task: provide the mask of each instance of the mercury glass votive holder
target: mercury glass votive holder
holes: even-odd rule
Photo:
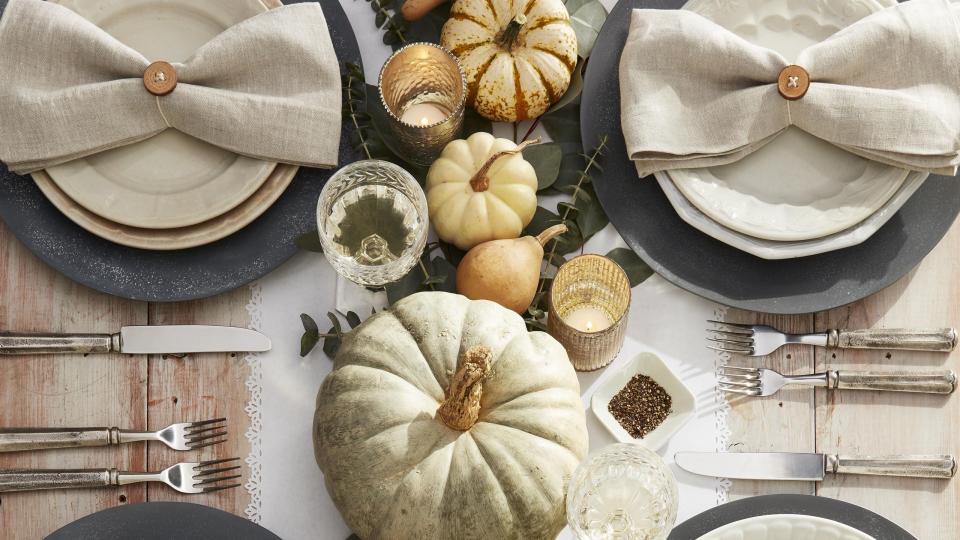
[[[631,297],[631,287],[626,273],[614,260],[593,254],[576,257],[561,266],[554,279],[550,292],[550,308],[548,320],[548,332],[564,346],[575,369],[579,371],[593,371],[608,365],[620,351],[624,342]]]
[[[462,127],[467,91],[466,78],[457,58],[441,46],[430,43],[413,43],[398,50],[386,61],[381,70],[378,84],[381,101],[390,119],[390,127],[395,137],[393,141],[398,150],[404,153],[403,157],[418,165],[430,165],[439,155],[445,145],[457,137]]]

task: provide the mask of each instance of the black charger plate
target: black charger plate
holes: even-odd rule
[[[618,65],[628,32],[631,9],[680,9],[687,0],[620,0],[607,19],[596,42],[587,70],[581,105],[581,133],[587,154],[604,135],[609,138],[602,171],[595,179],[595,188],[603,207],[621,236],[655,271],[674,284],[718,303],[754,311],[783,314],[815,312],[845,305],[882,290],[914,268],[938,243],[960,212],[960,178],[931,175],[894,217],[868,240],[850,248],[809,257],[774,261],[761,259],[720,242],[693,228],[680,219],[652,176],[641,180],[627,155],[621,127]]]
[[[900,527],[887,519],[864,508],[848,503],[830,498],[804,495],[767,495],[738,500],[708,510],[690,519],[673,529],[667,540],[693,540],[728,524],[757,516],[781,514],[795,514],[819,517],[848,525],[879,540],[916,540],[916,538]]]
[[[316,205],[321,189],[333,171],[302,167],[290,185],[274,205],[254,222],[231,236],[210,244],[190,249],[164,252],[131,248],[112,243],[88,232],[72,222],[50,203],[30,178],[11,173],[5,165],[0,164],[0,217],[26,247],[49,265],[73,280],[95,289],[128,299],[163,302],[188,300],[211,296],[240,287],[267,274],[296,253],[295,238],[316,228]],[[348,19],[337,0],[321,0],[333,45],[343,70],[344,62],[362,65],[359,47]],[[342,126],[339,154],[340,167],[358,159],[351,146],[352,124],[345,121]],[[6,6],[8,0],[0,0],[0,14]],[[308,0],[285,0],[285,3],[300,3]]]
[[[238,516],[216,509],[196,504],[163,502],[151,502],[115,507],[87,516],[67,525],[48,536],[45,540],[116,540],[121,539],[158,540],[281,540],[277,536],[260,526]]]

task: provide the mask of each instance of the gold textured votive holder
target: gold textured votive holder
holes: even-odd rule
[[[403,157],[419,165],[429,165],[437,158],[444,147],[458,135],[462,128],[467,89],[465,75],[457,58],[441,46],[430,43],[413,43],[398,50],[386,61],[381,70],[378,84],[381,101],[390,118],[395,146],[404,153]]]
[[[631,287],[626,273],[614,260],[598,255],[583,255],[570,260],[561,267],[554,278],[550,293],[550,310],[548,320],[549,333],[564,346],[575,369],[579,371],[593,371],[608,365],[620,351],[624,342],[631,299]],[[585,331],[582,327],[571,325],[571,321],[579,313],[594,313],[609,320],[597,320],[597,331]]]

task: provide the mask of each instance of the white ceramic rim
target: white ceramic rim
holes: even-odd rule
[[[656,179],[676,212],[685,222],[711,237],[743,251],[764,259],[777,260],[796,258],[820,254],[857,245],[867,240],[892,218],[929,177],[929,173],[919,172],[911,172],[902,186],[884,205],[865,220],[851,228],[834,234],[812,240],[791,242],[761,239],[729,229],[711,219],[688,201],[671,180],[668,173],[656,172]]]
[[[737,192],[736,185],[732,186],[715,174],[721,168],[685,169],[671,171],[670,178],[687,200],[704,214],[728,229],[757,238],[778,241],[798,241],[811,240],[838,233],[851,228],[877,211],[899,191],[908,175],[908,171],[864,160],[865,169],[860,177],[850,182],[838,182],[838,189],[828,198],[818,197],[806,204],[792,204],[786,200],[765,202],[747,192]],[[849,15],[840,9],[831,9],[830,4],[849,3],[868,11],[880,9],[896,0],[827,0],[817,3],[811,2],[812,9],[836,20],[836,27],[848,24]],[[683,8],[714,17],[722,17],[726,13],[717,6],[719,0],[690,0]],[[736,167],[763,159],[764,153],[775,148],[771,146],[759,150],[739,163]],[[764,177],[773,178],[781,172],[770,170]],[[814,162],[817,158],[813,156],[808,160]],[[829,147],[823,146],[825,153]]]
[[[144,229],[169,229],[187,227],[207,222],[230,211],[252,196],[268,181],[278,164],[237,155],[235,159],[203,184],[172,193],[162,193],[136,189],[135,170],[125,185],[98,170],[92,163],[96,160],[113,160],[113,154],[109,152],[76,160],[47,170],[48,175],[67,196],[93,214],[122,225]],[[221,25],[265,12],[268,8],[261,0],[221,0],[198,2],[187,0],[139,0],[134,7],[130,1],[88,0],[52,0],[76,10],[78,3],[97,2],[90,20],[103,21],[121,13],[150,14],[142,10],[152,5],[161,6],[168,11],[171,4],[182,4],[182,12],[199,15],[206,11],[210,20]],[[172,134],[165,132],[159,136],[131,145],[119,151],[134,156],[155,153],[166,138],[177,137],[181,144],[208,145],[180,133]],[[169,177],[178,176],[174,168]],[[219,20],[218,13],[228,19]],[[174,160],[169,166],[177,166]]]
[[[755,540],[753,536],[748,536],[744,533],[748,527],[769,527],[773,524],[785,524],[792,529],[802,525],[806,527],[815,526],[819,530],[825,528],[839,536],[839,540],[875,540],[874,538],[861,531],[842,523],[816,516],[797,514],[769,514],[767,515],[757,516],[730,523],[702,536],[697,540],[725,540],[727,535],[732,533],[737,535],[731,536],[729,540]],[[764,539],[773,540],[782,538],[782,536],[771,537],[766,535]],[[780,534],[788,531],[778,528],[775,534]],[[812,537],[808,540],[815,540],[817,537]]]

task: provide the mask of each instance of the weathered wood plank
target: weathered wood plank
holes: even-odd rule
[[[945,396],[852,391],[842,392],[817,391],[817,445],[819,451],[852,454],[960,454],[960,401],[957,395]],[[886,290],[851,306],[817,315],[817,328],[960,327],[960,225],[958,221],[938,246],[915,271]],[[827,479],[818,490],[819,495],[841,499],[871,509],[898,523],[919,538],[960,538],[960,481],[949,481],[845,476]],[[960,372],[960,354],[887,351],[820,351],[817,356],[817,369],[951,369]]]
[[[813,390],[806,388],[786,388],[776,395],[764,398],[727,396],[732,408],[728,416],[728,425],[731,430],[728,452],[774,452],[778,451],[811,452],[815,449],[813,406]],[[770,356],[762,358],[733,356],[729,362],[733,365],[752,367],[769,367],[787,374],[798,374],[809,373],[814,364],[814,350],[802,347],[789,347],[781,349]],[[758,495],[781,493],[813,494],[815,489],[812,483],[802,482],[764,482],[737,480],[732,482],[729,493],[731,500]],[[787,332],[809,332],[814,320],[811,315],[793,316],[779,316],[763,315],[731,309],[726,318],[728,322],[768,324]]]
[[[249,372],[243,353],[235,354],[209,354],[191,355],[185,358],[151,356],[149,360],[149,397],[147,412],[151,428],[157,429],[171,423],[227,417],[229,440],[225,443],[191,452],[176,452],[158,445],[148,448],[148,462],[151,468],[162,468],[181,461],[195,461],[239,457],[243,477],[239,482],[245,482],[248,476],[246,464],[241,461],[249,455],[249,445],[244,435],[249,425],[249,419],[244,409],[250,396],[245,384]],[[235,291],[200,301],[171,304],[150,304],[150,324],[206,324],[245,327],[250,323],[246,308],[250,295],[249,289],[244,287]],[[182,495],[159,484],[148,488],[148,500],[182,501],[213,506],[242,516],[250,497],[243,487],[202,495]]]
[[[56,426],[113,426],[138,429],[146,425],[147,357],[122,355],[0,357],[0,427]],[[123,300],[93,291],[70,281],[47,267],[18,242],[4,224],[0,223],[0,330],[38,332],[115,332],[124,324],[146,324],[147,304]],[[2,494],[0,500],[0,536],[7,538],[41,538],[77,518],[119,504],[146,501],[146,488],[135,485],[116,489],[76,490]],[[81,468],[94,467],[142,470],[146,464],[146,447],[141,443],[115,448],[96,448],[0,454],[0,468]]]

